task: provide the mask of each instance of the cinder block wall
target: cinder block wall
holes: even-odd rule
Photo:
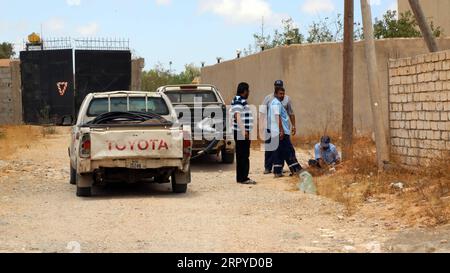
[[[0,124],[22,124],[21,80],[20,73],[20,62],[15,60],[10,62],[9,66],[4,66],[0,67]]]
[[[392,152],[394,156],[399,158],[403,164],[415,166],[429,163],[431,159],[441,156],[444,151],[450,151],[450,50],[436,53],[389,61],[389,85],[390,125]]]
[[[11,106],[12,102],[12,86],[11,71],[10,67],[0,67],[0,124],[4,124],[9,122],[12,118],[13,115]]]

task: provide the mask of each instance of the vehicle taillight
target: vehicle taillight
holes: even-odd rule
[[[90,136],[88,135],[84,135],[82,138],[81,142],[80,153],[80,157],[85,158],[90,158],[91,154],[91,143]]]
[[[191,157],[192,153],[192,146],[191,133],[186,131],[183,134],[183,148],[184,156],[187,157]]]

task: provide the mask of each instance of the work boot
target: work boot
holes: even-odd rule
[[[275,174],[274,177],[277,178],[281,178],[285,176],[281,173],[282,174]]]
[[[267,175],[272,173],[272,171],[270,170],[265,170],[264,173],[264,175]]]

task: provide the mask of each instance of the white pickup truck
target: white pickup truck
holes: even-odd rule
[[[71,175],[70,183],[77,186],[77,197],[91,197],[93,186],[114,182],[120,182],[135,183],[140,182],[163,183],[172,183],[173,193],[185,193],[188,185],[191,181],[190,160],[192,153],[191,128],[178,123],[176,112],[167,96],[161,93],[120,91],[114,92],[89,94],[81,105],[76,125],[72,128],[71,143],[69,150]]]

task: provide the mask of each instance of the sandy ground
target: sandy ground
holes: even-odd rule
[[[290,178],[275,180],[270,176],[262,175],[263,154],[255,149],[252,155],[252,177],[260,183],[256,186],[243,186],[235,183],[234,166],[221,165],[214,156],[193,163],[193,181],[186,195],[173,195],[169,185],[121,185],[95,189],[93,198],[82,199],[75,197],[75,188],[69,184],[69,168],[67,148],[69,138],[68,129],[59,129],[57,134],[35,142],[7,155],[7,159],[0,161],[0,252],[198,252],[418,252],[450,252],[450,245],[446,239],[450,237],[450,227],[433,230],[400,228],[394,230],[381,220],[361,213],[345,218],[342,206],[322,197],[305,195],[295,190],[295,182]],[[300,151],[298,157],[307,158],[307,154]]]

